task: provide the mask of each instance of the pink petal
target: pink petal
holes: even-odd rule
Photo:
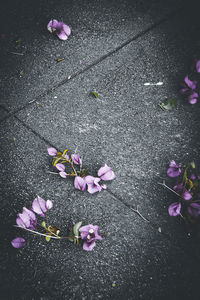
[[[68,25],[64,24],[63,25],[63,29],[65,32],[68,37],[71,33],[71,29]]]
[[[101,167],[98,171],[98,175],[101,179],[106,181],[109,180],[113,180],[115,177],[115,175],[110,166],[109,168],[106,163],[105,163],[103,167]]]
[[[67,40],[68,39],[68,35],[66,34],[64,30],[59,31],[61,32],[56,33],[59,39],[63,40]]]
[[[100,187],[102,186],[92,184],[88,184],[88,188],[87,191],[91,194],[98,192],[100,192],[102,188]]]
[[[68,176],[66,172],[59,172],[59,174],[62,178],[66,178]]]
[[[52,19],[47,25],[47,30],[52,33],[53,32],[57,29],[57,26],[59,22],[55,19]]]
[[[47,200],[46,203],[46,207],[48,210],[52,208],[53,206],[53,204],[51,200]]]
[[[200,60],[198,60],[196,64],[196,69],[199,74],[200,72]]]

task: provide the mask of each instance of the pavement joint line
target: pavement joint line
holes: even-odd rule
[[[8,109],[8,115],[1,119],[0,122],[1,123],[10,117],[11,117],[30,106],[32,104],[36,102],[40,99],[48,95],[53,92],[58,88],[63,85],[67,83],[71,80],[84,73],[93,67],[97,65],[107,58],[113,55],[131,43],[149,32],[163,23],[170,20],[173,17],[178,13],[179,13],[184,9],[184,5],[183,7],[177,9],[169,13],[158,21],[148,27],[137,34],[133,37],[130,38],[117,47],[94,61],[83,69],[74,73],[73,75],[69,76],[63,80],[36,97],[35,99],[29,101],[29,102],[15,110],[15,111],[11,112],[10,113]]]

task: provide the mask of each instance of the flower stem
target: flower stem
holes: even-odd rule
[[[67,239],[70,237],[63,237],[55,236],[51,236],[35,231],[30,229],[19,227],[21,226],[13,225],[15,227],[20,228],[24,230],[32,233],[35,234],[42,236],[49,237],[47,238],[60,239]]]

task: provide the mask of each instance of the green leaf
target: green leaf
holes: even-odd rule
[[[45,228],[46,228],[46,224],[44,220],[41,224],[42,227]]]
[[[94,91],[90,91],[90,95],[91,94],[96,98],[100,97],[99,96],[98,93]]]
[[[23,76],[24,75],[24,71],[20,71],[19,75],[20,73],[20,76]]]
[[[45,239],[48,243],[51,239],[50,237],[45,237]]]
[[[193,162],[191,162],[190,165],[194,170],[195,168],[195,163]]]
[[[159,107],[163,110],[170,110],[174,108],[176,100],[172,98],[171,99],[167,99],[163,102],[159,104]]]
[[[79,228],[81,227],[82,223],[83,222],[80,222],[76,223],[73,227],[73,233],[75,237],[78,237],[79,235]]]
[[[53,159],[53,163],[52,163],[54,167],[55,167],[55,166],[62,158],[63,157],[58,157],[60,158],[56,158],[54,161]]]

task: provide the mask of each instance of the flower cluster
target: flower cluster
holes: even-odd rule
[[[16,221],[17,227],[24,228],[22,229],[34,230],[36,227],[37,223],[37,219],[36,214],[37,214],[42,217],[45,217],[44,213],[46,213],[48,209],[52,209],[53,203],[49,200],[46,201],[39,196],[38,196],[33,200],[31,208],[29,208],[23,207],[22,213],[18,213],[17,216]],[[13,247],[18,248],[19,248],[25,245],[25,241],[23,238],[19,237],[15,238],[12,242]]]
[[[48,154],[54,158],[52,164],[58,172],[54,174],[59,174],[63,178],[74,177],[74,187],[80,191],[84,191],[87,186],[87,191],[91,194],[95,193],[107,188],[107,186],[101,183],[101,180],[105,181],[109,181],[115,179],[115,175],[111,168],[106,163],[99,169],[97,173],[98,177],[94,177],[90,175],[87,175],[87,169],[82,169],[82,160],[78,154],[71,154],[71,157],[67,153],[68,149],[65,149],[63,153],[59,152],[54,148],[47,148]],[[70,167],[70,171],[67,172],[67,167]]]
[[[98,233],[98,226],[90,224],[81,227],[82,223],[83,222],[79,222],[73,225],[69,232],[68,236],[60,236],[60,230],[56,227],[51,225],[47,226],[45,221],[38,225],[36,214],[44,218],[47,211],[53,207],[53,203],[49,200],[45,201],[45,200],[38,196],[32,201],[32,206],[29,210],[24,206],[22,213],[18,213],[15,226],[22,229],[37,235],[45,237],[45,239],[48,243],[51,239],[67,239],[75,244],[79,244],[79,241],[82,241],[84,251],[92,251],[96,244],[96,240],[102,240],[102,237]],[[20,248],[26,245],[25,239],[21,237],[17,237],[10,242],[14,248]],[[37,230],[36,227],[39,226],[43,229],[43,232]]]
[[[51,33],[55,33],[58,37],[59,39],[63,40],[67,40],[70,34],[71,34],[71,30],[69,26],[62,22],[58,22],[56,19],[52,19],[47,25],[47,30]]]
[[[172,160],[169,165],[169,167],[167,170],[167,175],[172,178],[176,178],[176,184],[172,189],[168,188],[172,191],[178,196],[178,201],[173,203],[169,206],[168,211],[170,216],[176,216],[180,215],[189,221],[191,221],[196,218],[200,215],[200,176],[197,174],[194,162],[192,162],[187,165],[176,164],[175,161]],[[163,186],[167,187],[164,183]]]
[[[181,91],[180,89],[181,94],[185,95],[187,99],[190,104],[196,104],[199,96],[199,93],[197,91],[198,86],[197,85],[197,81],[195,80],[191,81],[187,75],[184,79],[184,83],[180,84],[182,85]],[[195,68],[196,73],[200,73],[200,61],[199,59],[196,63]]]

